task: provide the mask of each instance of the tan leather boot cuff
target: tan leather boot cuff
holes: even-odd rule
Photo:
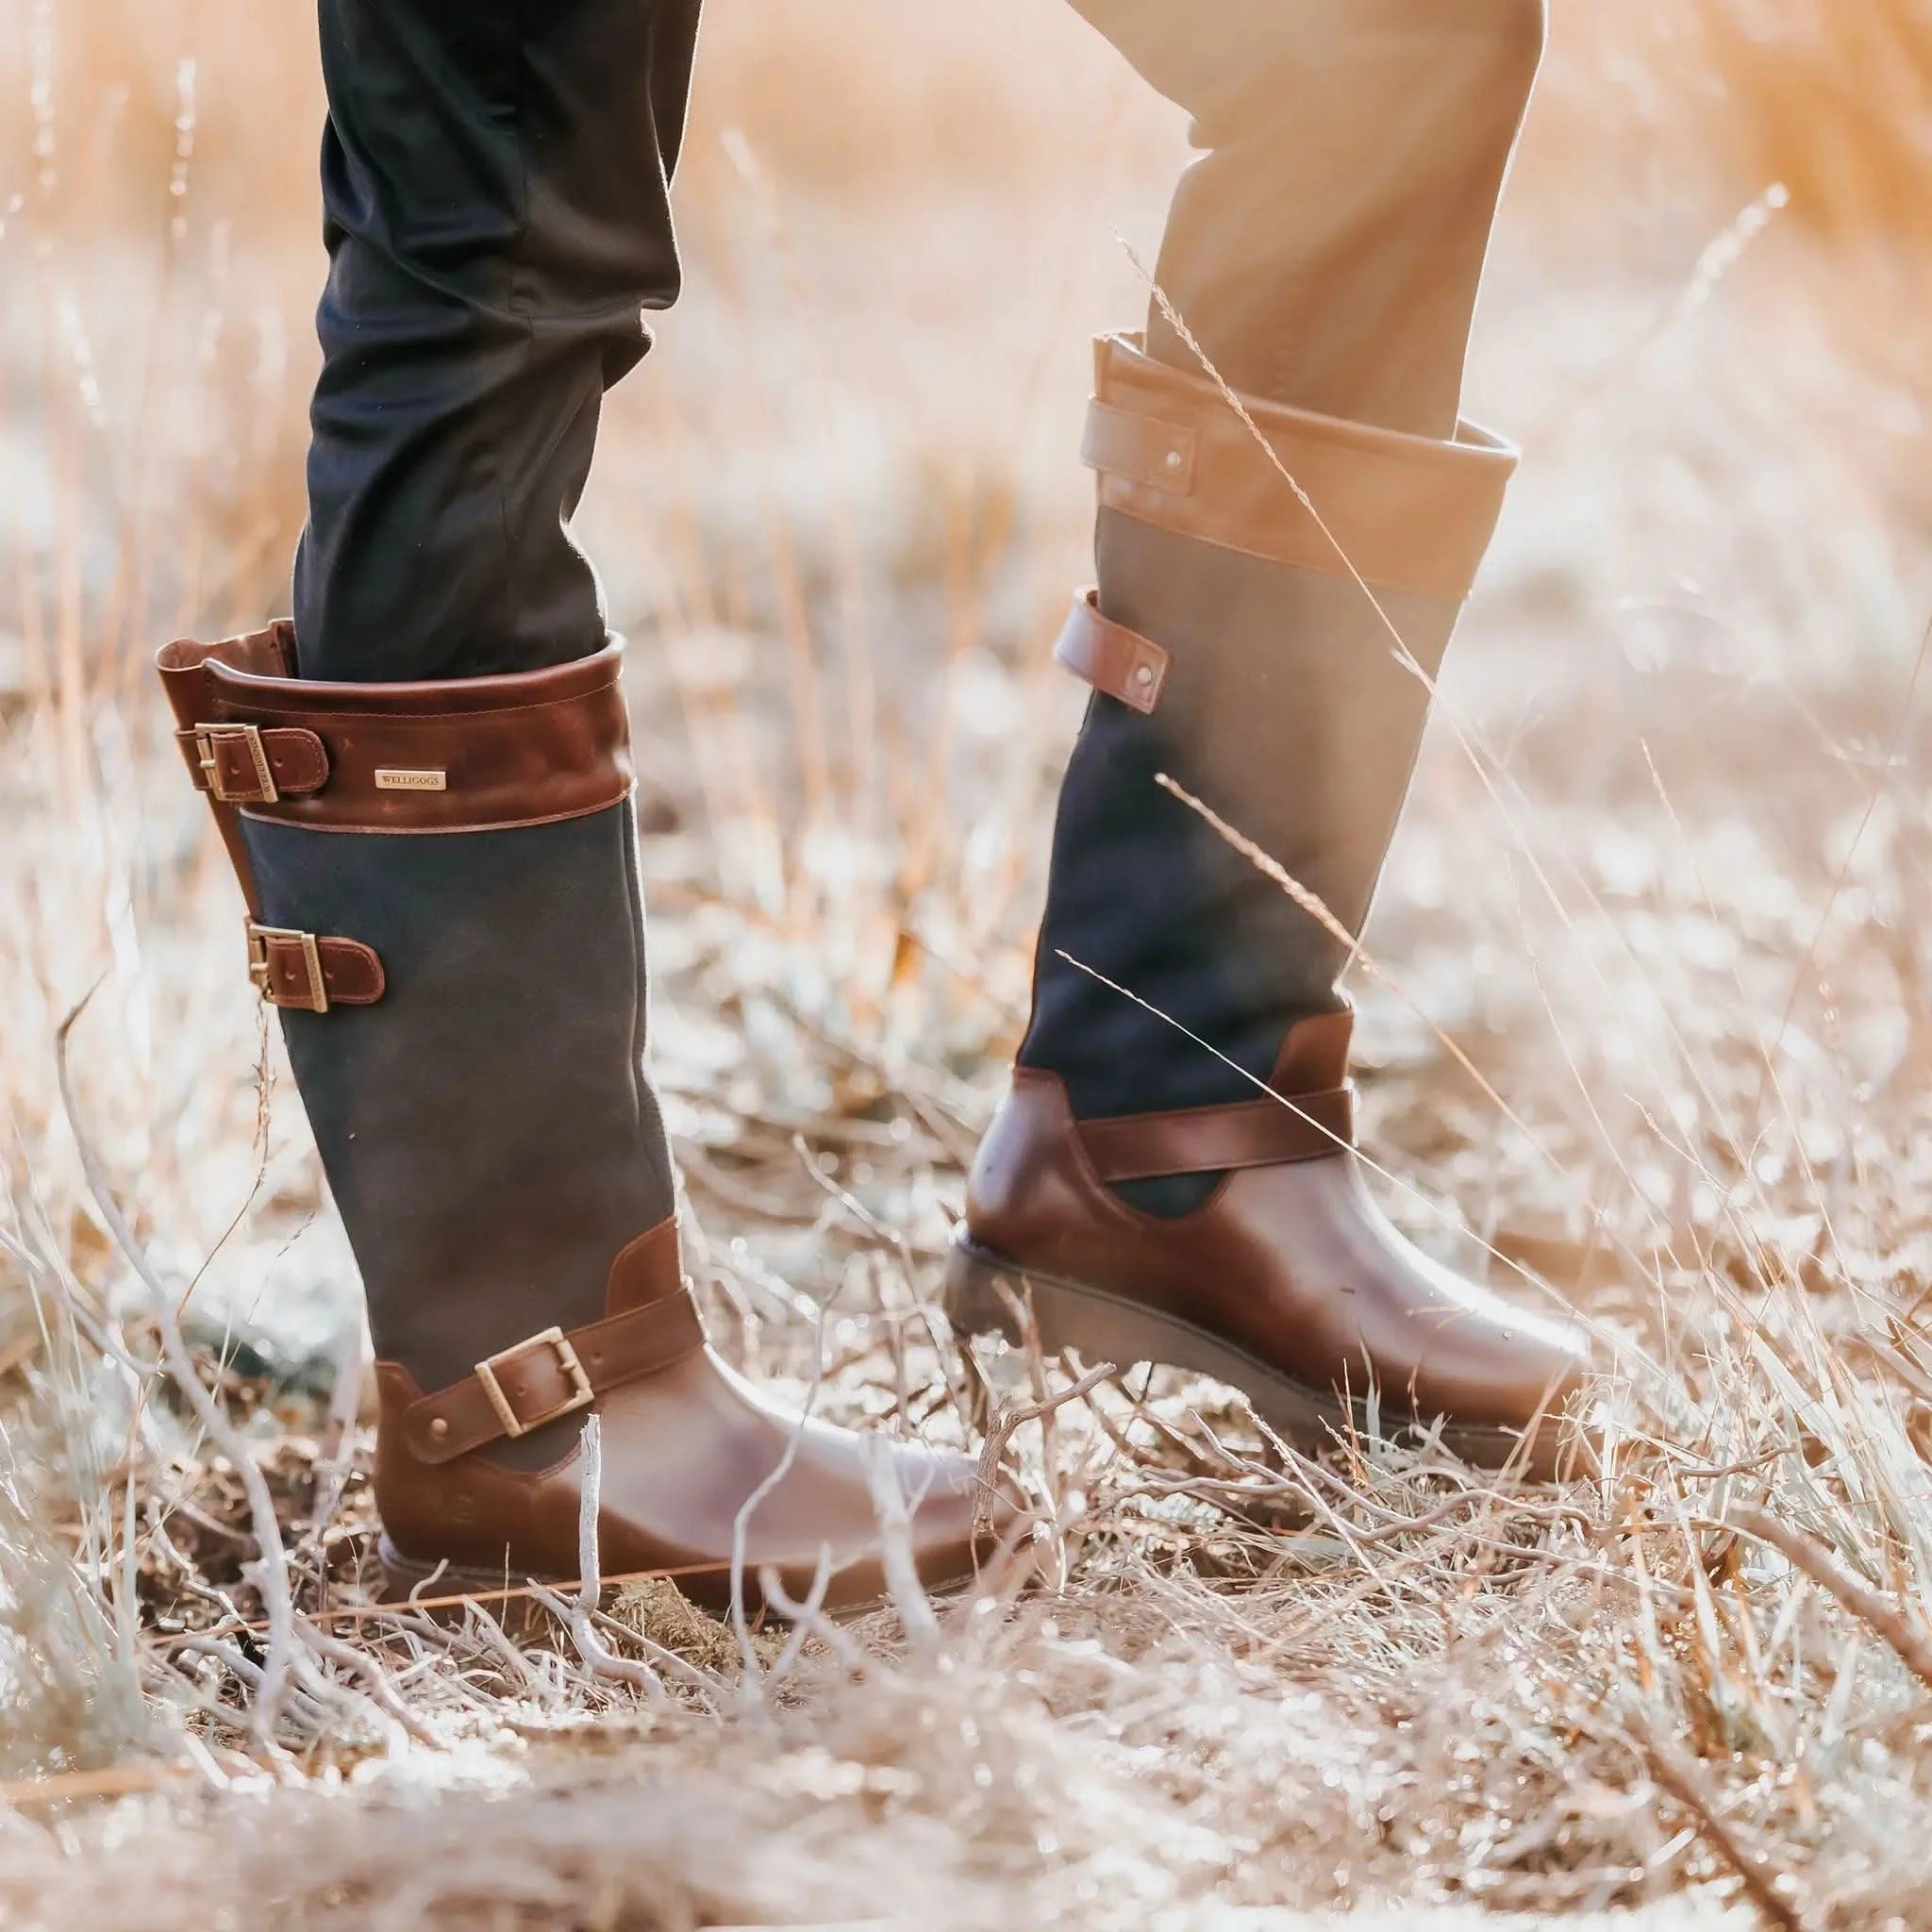
[[[1182,535],[1324,574],[1360,576],[1369,582],[1464,599],[1496,525],[1518,452],[1504,441],[1466,422],[1447,442],[1248,398],[1234,407],[1216,382],[1149,358],[1137,336],[1108,335],[1096,339],[1096,381],[1081,455],[1098,475],[1100,505]]]

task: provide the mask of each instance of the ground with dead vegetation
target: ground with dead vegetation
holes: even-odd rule
[[[307,23],[37,0],[0,54],[0,472],[8,589],[0,610],[0,1915],[22,1927],[668,1927],[778,1923],[1242,1926],[1916,1927],[1932,1921],[1932,1260],[1924,689],[1927,156],[1924,0],[1555,10],[1557,42],[1489,296],[1471,405],[1525,441],[1525,469],[1461,641],[1357,984],[1367,1131],[1391,1210],[1421,1239],[1523,1296],[1581,1307],[1607,1351],[1605,1470],[1557,1491],[1499,1486],[1432,1454],[1288,1455],[1224,1391],[1091,1365],[959,1357],[929,1305],[962,1174],[1021,1022],[1053,776],[1079,707],[1042,648],[1082,560],[1085,480],[1072,461],[1088,331],[1134,314],[1180,131],[1069,18],[1003,1],[955,25],[877,0],[717,9],[682,196],[691,293],[613,408],[587,527],[633,650],[660,1073],[683,1173],[691,1264],[720,1344],[756,1371],[873,1427],[958,1437],[982,1370],[1040,1527],[1023,1560],[965,1603],[897,1602],[862,1624],[733,1628],[641,1580],[601,1613],[524,1592],[439,1617],[373,1604],[363,1351],[350,1270],[277,1049],[237,971],[232,887],[179,776],[143,664],[155,641],[272,610],[295,519],[313,258]]]

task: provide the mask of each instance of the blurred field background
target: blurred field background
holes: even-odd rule
[[[1505,1493],[1423,1457],[1287,1466],[1231,1398],[1137,1374],[1013,1436],[1043,1523],[1033,1597],[745,1644],[652,1589],[629,1593],[594,1644],[557,1622],[368,1615],[360,1316],[294,1097],[241,972],[232,886],[175,765],[146,665],[157,643],[279,611],[296,527],[320,247],[312,174],[321,110],[308,13],[178,0],[5,0],[0,43],[0,1909],[10,1925],[664,1927],[785,1920],[1224,1926],[1640,1912],[1632,1926],[1919,1926],[1932,1921],[1932,1336],[1928,824],[1920,659],[1932,602],[1932,8],[1924,0],[1561,0],[1486,297],[1467,407],[1526,448],[1498,548],[1464,626],[1361,974],[1369,1126],[1406,1225],[1523,1293],[1575,1297],[1622,1353],[1607,1472],[1559,1495]],[[932,1431],[917,1312],[1023,1014],[1053,782],[1080,706],[1046,649],[1086,557],[1090,481],[1074,459],[1091,331],[1136,321],[1186,129],[1070,11],[1046,0],[713,0],[678,203],[688,292],[611,406],[583,526],[632,649],[663,1078],[713,1332],[763,1374],[802,1379],[824,1296],[840,1412]],[[245,1474],[258,1470],[281,1519],[299,1668],[269,1736],[252,1705],[272,1595]],[[160,1330],[142,1257],[225,1417],[212,1440],[158,1364]],[[1509,1101],[1507,1117],[1441,1048],[1440,1028]]]

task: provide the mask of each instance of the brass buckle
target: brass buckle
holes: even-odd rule
[[[278,795],[260,729],[252,724],[197,724],[192,732],[197,762],[207,778],[208,794],[218,802],[229,804],[278,802]],[[254,791],[230,791],[224,789],[215,750],[219,744],[240,742],[247,747],[258,777]]]
[[[302,949],[308,980],[308,998],[302,1003],[308,1009],[324,1014],[329,1008],[316,935],[297,929],[268,927],[250,920],[247,924],[248,975],[264,1000],[276,1005],[270,979],[268,943],[272,939],[296,941]]]
[[[565,1415],[591,1405],[596,1395],[574,1348],[559,1327],[553,1326],[475,1364],[475,1373],[507,1434],[513,1440]],[[559,1403],[541,1415],[525,1420],[520,1419],[505,1395],[496,1374],[497,1367],[542,1346],[552,1348],[571,1384],[571,1392]]]

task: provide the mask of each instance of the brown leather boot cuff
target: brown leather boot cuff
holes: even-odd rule
[[[176,737],[197,783],[215,804],[258,818],[329,831],[409,834],[481,831],[555,822],[601,810],[628,795],[632,783],[626,720],[620,687],[623,642],[615,637],[591,658],[535,672],[437,682],[333,684],[295,675],[291,627],[285,624],[214,645],[177,641],[162,650],[158,666],[179,726]]]
[[[1518,452],[1501,439],[1467,423],[1446,442],[1243,397],[1238,409],[1214,381],[1154,360],[1132,335],[1107,335],[1096,339],[1096,380],[1081,454],[1098,475],[1100,505],[1181,535],[1317,572],[1419,591],[1460,601],[1467,596],[1494,528]]]
[[[381,961],[358,941],[263,925],[242,819],[257,819],[325,832],[400,835],[485,832],[580,818],[621,803],[633,788],[627,723],[621,689],[622,639],[575,662],[528,673],[438,682],[336,684],[298,676],[292,625],[283,621],[255,633],[210,644],[180,640],[159,652],[157,666],[177,724],[175,737],[195,785],[207,794],[248,905],[249,972],[268,1003],[323,1012],[333,1005],[374,1004],[385,991]]]

